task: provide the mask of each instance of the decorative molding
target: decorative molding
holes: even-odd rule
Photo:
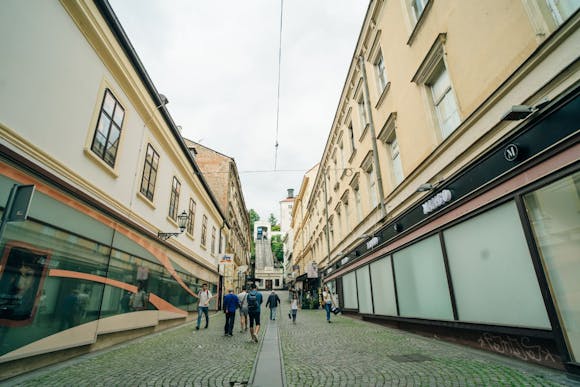
[[[389,138],[393,132],[396,128],[397,112],[391,112],[382,128],[379,132],[377,136],[377,139],[385,143],[388,143]]]
[[[446,40],[446,33],[440,33],[435,40],[426,56],[425,57],[413,77],[411,81],[417,84],[423,84],[427,81],[437,65],[441,60],[445,54],[444,47]]]
[[[373,157],[373,151],[371,150],[369,150],[363,160],[360,165],[360,167],[363,171],[368,172],[372,169]]]
[[[423,25],[428,13],[429,13],[435,0],[429,0],[426,5],[422,13],[414,26],[412,31],[407,42],[407,45],[411,46],[414,40],[414,39]],[[412,9],[408,9],[409,13],[414,11]]]

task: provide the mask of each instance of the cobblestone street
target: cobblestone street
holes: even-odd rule
[[[279,328],[286,385],[291,386],[347,386],[402,385],[406,386],[525,385],[537,386],[580,385],[567,378],[563,373],[471,349],[402,332],[343,316],[332,316],[332,324],[326,323],[324,311],[299,311],[296,325],[287,318],[288,306],[284,303],[280,310],[276,323],[268,321],[268,309],[262,312],[263,327],[270,323],[270,329]],[[212,316],[209,330],[194,331],[190,324],[93,355],[89,355],[70,362],[9,381],[6,385],[33,386],[107,386],[113,385],[133,386],[228,386],[247,383],[251,378],[257,353],[261,346],[250,342],[249,334],[240,334],[238,320],[232,337],[224,337],[222,329],[224,320],[223,313]]]

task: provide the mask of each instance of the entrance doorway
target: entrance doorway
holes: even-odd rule
[[[272,290],[272,280],[265,280],[265,288],[268,290]]]

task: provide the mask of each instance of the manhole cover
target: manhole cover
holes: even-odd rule
[[[388,356],[388,357],[397,362],[420,362],[433,360],[429,357],[421,354],[408,354],[406,355],[394,355]]]

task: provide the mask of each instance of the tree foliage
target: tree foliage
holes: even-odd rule
[[[272,228],[278,224],[278,221],[276,217],[275,217],[273,213],[270,213],[268,220],[268,221],[272,227]]]
[[[275,260],[275,262],[283,263],[283,243],[280,235],[273,235],[271,239],[272,252]]]

